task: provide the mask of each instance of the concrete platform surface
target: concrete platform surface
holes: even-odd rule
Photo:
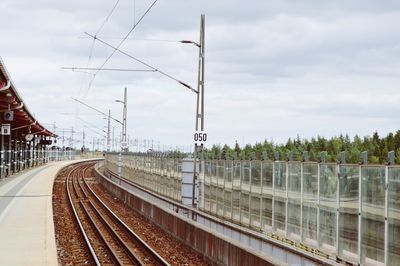
[[[0,180],[0,265],[58,265],[55,237],[54,228],[52,204],[52,194],[53,182],[58,171],[69,164],[77,161],[63,161],[61,162],[53,162],[46,165],[34,168],[11,177]]]

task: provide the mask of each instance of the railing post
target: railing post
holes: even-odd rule
[[[273,156],[275,157],[273,163],[273,168],[272,185],[272,232],[274,232],[276,231],[275,224],[275,190],[275,179],[276,175],[275,170],[276,158],[276,154]]]
[[[336,241],[336,256],[338,256],[339,252],[339,232],[340,214],[340,183],[341,179],[340,168],[340,163],[342,162],[339,162],[336,167],[337,169],[337,185],[336,204],[336,237],[335,235]]]
[[[260,161],[260,210],[259,214],[260,220],[260,231],[264,231],[264,221],[262,213],[263,209],[263,198],[264,194],[263,187],[263,168],[264,162],[266,155],[263,153],[262,157]]]
[[[385,215],[384,244],[384,265],[388,265],[389,263],[388,259],[389,245],[389,193],[389,165],[395,164],[394,163],[395,155],[394,151],[390,151],[388,154],[388,163],[385,168]]]
[[[122,170],[122,157],[121,150],[118,155],[118,177],[121,178]]]
[[[321,162],[318,163],[317,178],[317,245],[319,248],[320,244],[320,188],[321,170]]]
[[[365,151],[361,153],[361,162],[359,166],[359,188],[358,186],[359,192],[359,200],[358,205],[359,209],[358,216],[358,262],[360,266],[361,264],[362,256],[361,252],[362,252],[362,206],[362,164],[367,164],[368,162],[368,155],[366,151]]]
[[[287,239],[288,235],[288,200],[288,190],[289,172],[289,163],[287,160],[286,164],[285,179],[285,190],[286,188],[285,197],[285,236]]]
[[[300,188],[300,242],[304,241],[303,240],[303,213],[304,191],[303,183],[304,179],[304,163],[305,159],[303,155],[303,159],[300,166],[300,183],[301,181]]]

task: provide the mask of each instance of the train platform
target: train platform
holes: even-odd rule
[[[53,219],[52,198],[52,194],[53,182],[58,171],[68,165],[81,160],[69,161],[54,162],[22,172],[14,176],[0,179],[0,260],[2,265],[58,265]]]

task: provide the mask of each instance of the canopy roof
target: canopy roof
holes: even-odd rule
[[[46,136],[55,136],[55,134],[51,132],[41,125],[28,109],[26,104],[18,92],[7,71],[1,58],[0,59],[0,120],[2,124],[11,124],[11,130],[13,138],[18,138],[30,133],[32,134]],[[4,117],[4,113],[9,110],[13,111],[14,117],[13,122],[5,121]]]

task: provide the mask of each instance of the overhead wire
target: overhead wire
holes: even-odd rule
[[[118,5],[120,1],[121,0],[117,0],[109,13],[101,25],[96,32],[96,35],[100,33],[104,26],[107,22],[115,10]],[[94,42],[92,42],[86,67],[89,67],[93,55],[93,51],[95,44],[95,40],[92,41]],[[78,95],[80,95],[85,83],[85,81],[87,77],[87,75],[86,74],[83,80],[82,85],[79,90]],[[95,73],[90,73],[90,74],[95,76],[97,74]],[[90,81],[88,87],[91,87],[91,82]],[[77,111],[78,113],[79,111],[79,106]]]
[[[99,34],[102,29],[104,26],[108,21],[108,20],[111,16],[115,10],[120,1],[121,0],[117,0],[113,7],[109,13],[106,18],[103,22],[102,24],[95,34],[95,35]]]
[[[118,48],[120,47],[115,47],[99,38],[90,34],[86,32],[85,33],[85,34],[97,40],[101,43],[113,49],[114,49],[120,53],[140,63],[161,74],[179,83],[192,91],[196,93],[198,93],[198,91],[192,88],[192,87],[185,83],[172,76],[161,70],[156,68],[145,62],[123,51]]]
[[[86,121],[79,117],[76,118],[79,119],[79,120],[92,128],[94,128],[101,131],[105,133],[107,133],[106,131],[98,127],[91,123]]]
[[[99,70],[97,70],[89,83],[90,85],[87,90],[83,98],[85,99],[90,89],[91,85],[96,77],[96,76],[98,73],[106,64],[121,46],[123,44],[133,31],[140,23],[144,18],[147,15],[157,2],[159,0],[154,0],[152,4],[151,4],[140,18],[133,26],[130,30],[114,49],[99,68]]]
[[[98,29],[96,32],[96,35],[100,33],[104,26],[107,22],[111,16],[114,12],[120,1],[121,0],[117,0],[100,27]],[[79,90],[78,95],[79,96],[80,96],[83,89],[86,83],[87,82],[85,82],[88,76],[89,75],[93,76],[92,77],[89,82],[88,87],[89,89],[92,85],[92,83],[97,73],[90,73],[84,75],[82,82],[82,85]],[[88,60],[86,65],[87,69],[90,65],[92,59],[94,47],[95,45],[95,41],[94,39],[91,45]],[[76,116],[78,116],[80,110],[80,106],[78,105],[76,108]],[[88,90],[87,88],[86,92]]]

